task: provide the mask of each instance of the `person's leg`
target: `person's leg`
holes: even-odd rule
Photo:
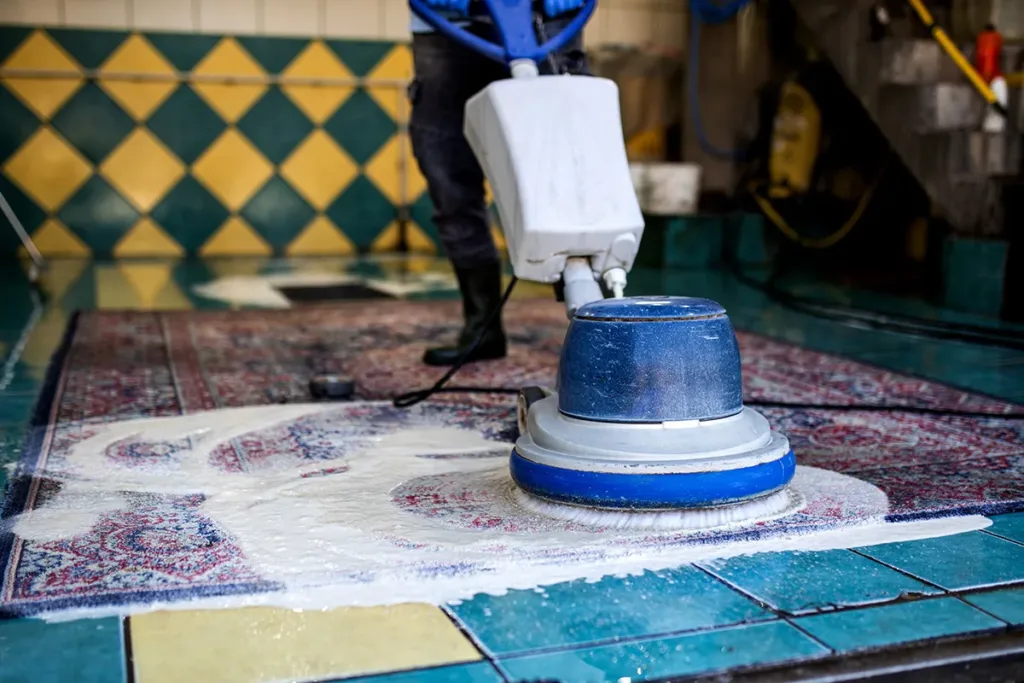
[[[462,298],[465,325],[454,346],[428,349],[423,361],[431,365],[451,365],[479,335],[484,335],[471,360],[497,359],[506,356],[507,344],[499,316],[488,326],[489,315],[500,305],[502,267],[490,231],[490,218],[485,201],[483,174],[463,134],[464,108],[466,100],[500,74],[489,62],[438,34],[413,34],[414,80],[410,90],[412,109],[410,131],[413,153],[425,178],[435,210],[433,218],[444,249],[455,270]]]

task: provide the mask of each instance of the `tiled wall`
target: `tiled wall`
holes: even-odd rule
[[[399,207],[410,209],[403,243],[415,251],[437,251],[430,204],[404,132],[406,116],[405,84],[411,76],[406,0],[0,0],[0,189],[45,255],[138,257],[163,255],[328,254],[394,250],[400,247]],[[605,0],[587,35],[588,43],[679,44],[683,23],[679,0]],[[0,253],[18,247],[12,231],[0,224]]]

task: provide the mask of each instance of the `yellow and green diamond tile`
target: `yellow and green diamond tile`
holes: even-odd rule
[[[403,244],[413,251],[435,253],[439,250],[424,182],[402,127],[409,116],[404,87],[413,74],[409,46],[387,41],[357,41],[67,29],[0,27],[9,40],[0,49],[0,187],[47,256],[139,257],[196,255],[331,254],[398,250]],[[417,217],[402,230],[398,218],[403,205]],[[14,252],[20,245],[3,238],[0,253]]]

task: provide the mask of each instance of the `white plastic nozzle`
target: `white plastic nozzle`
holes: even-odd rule
[[[580,257],[568,258],[563,274],[564,294],[568,317],[572,317],[577,309],[586,304],[595,301],[602,300],[604,296],[598,283],[595,278],[588,259]]]
[[[623,298],[625,289],[627,282],[627,276],[626,272],[623,268],[618,267],[607,270],[603,275],[603,279],[608,290],[610,290],[615,298]]]
[[[513,78],[531,78],[539,76],[539,70],[538,65],[534,61],[527,59],[517,59],[510,62],[510,70]]]

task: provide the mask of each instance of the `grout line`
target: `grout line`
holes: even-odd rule
[[[135,28],[134,4],[133,0],[124,0],[125,4],[125,13],[127,29],[134,32]]]
[[[829,654],[838,654],[839,651],[797,623],[795,618],[788,616],[783,616],[782,618],[784,622],[827,650]]]
[[[1007,626],[1012,626],[1012,624],[1006,620],[990,612],[979,606],[969,602],[960,595],[953,595],[958,601],[971,608],[981,612],[999,621]]]
[[[494,654],[450,608],[447,604],[439,606],[441,610],[458,630],[462,633],[497,671],[506,683],[512,683],[515,679],[505,670],[496,654]]]
[[[125,665],[125,679],[126,683],[135,683],[134,655],[131,636],[130,621],[130,617],[126,616],[121,618],[122,631],[123,661]]]
[[[57,17],[59,26],[66,26],[66,18],[67,16],[65,0],[58,0],[57,9]]]
[[[854,553],[906,576],[914,579],[932,587],[939,589],[945,595],[953,595],[952,591],[936,583],[914,574],[909,571],[888,563],[872,556],[857,549],[850,548],[849,551]]]
[[[191,6],[190,11],[192,27],[192,32],[195,33],[200,32],[201,15],[200,0],[191,0]]]
[[[255,34],[260,35],[265,35],[266,33],[265,8],[266,10],[265,0],[254,0],[255,24]]]
[[[326,6],[326,0],[316,0],[317,26],[317,37],[322,39],[326,37],[327,29]]]
[[[1004,536],[989,530],[990,528],[978,530],[987,535],[1009,542],[1015,545],[1024,547],[1024,542],[1019,541],[1015,539]],[[994,515],[998,517],[1000,515]]]
[[[785,618],[788,613],[776,607],[747,590],[733,583],[698,562],[691,565],[717,582],[736,592],[753,601],[763,608],[769,610],[778,618]]]

